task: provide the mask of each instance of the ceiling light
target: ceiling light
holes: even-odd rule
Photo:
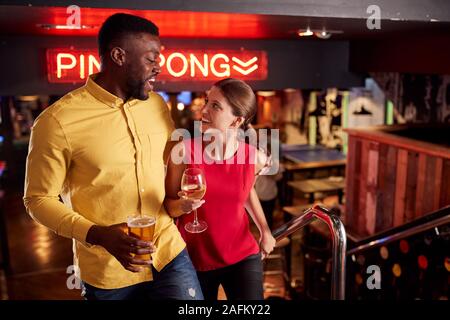
[[[325,28],[321,29],[312,29],[309,27],[305,30],[306,29],[301,29],[297,30],[297,34],[300,36],[310,36],[314,35],[319,38],[322,39],[328,39],[334,34],[341,34],[344,32],[341,30],[326,30]]]
[[[36,26],[41,28],[43,29],[50,30],[54,29],[59,30],[73,30],[88,29],[92,29],[97,28],[97,26],[83,25],[78,26],[76,25],[68,25],[50,24],[36,24]]]
[[[257,94],[258,96],[267,97],[273,96],[277,93],[274,91],[257,91]]]
[[[39,97],[38,95],[32,95],[30,96],[18,96],[17,99],[21,101],[28,102],[36,101],[40,98]]]
[[[303,29],[298,30],[298,35],[301,36],[312,36],[314,33],[310,30],[309,26],[306,30],[301,30]]]
[[[328,33],[325,29],[319,32],[315,32],[316,37],[320,38],[321,39],[328,39],[330,38],[332,34],[329,31]]]

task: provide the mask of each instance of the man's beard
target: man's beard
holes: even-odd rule
[[[127,80],[127,86],[131,97],[141,100],[145,100],[149,98],[148,93],[144,89],[146,82],[147,81],[140,81],[135,79],[129,78]]]

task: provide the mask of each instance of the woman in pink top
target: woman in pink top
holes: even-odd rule
[[[238,138],[238,129],[246,129],[256,112],[256,98],[251,87],[241,80],[228,78],[215,83],[208,94],[205,106],[202,111],[201,137],[183,141],[175,146],[169,161],[166,179],[166,198],[164,204],[170,215],[178,218],[179,230],[186,242],[189,254],[196,269],[205,299],[216,301],[219,285],[222,285],[229,300],[254,300],[263,299],[263,277],[261,260],[273,250],[275,241],[268,226],[254,187],[255,177],[263,168],[267,162],[266,155]],[[187,200],[180,191],[181,178],[185,169],[191,167],[200,168],[205,175],[207,188],[203,200]],[[206,221],[208,228],[203,233],[189,233],[184,228],[185,224],[193,220],[193,215],[188,215],[193,209],[198,209],[198,219]],[[247,211],[252,218],[260,233],[259,244],[250,232]],[[212,133],[219,134],[223,138],[217,140],[217,135],[213,142],[205,141],[204,136]],[[184,156],[184,164],[174,160],[175,149]],[[221,140],[220,148],[211,148],[209,143],[216,143]]]

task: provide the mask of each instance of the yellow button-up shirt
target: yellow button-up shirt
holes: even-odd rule
[[[186,247],[173,221],[162,205],[165,194],[164,182],[165,176],[165,164],[168,140],[174,128],[167,105],[159,95],[151,93],[146,101],[132,99],[126,102],[105,90],[93,81],[95,75],[89,78],[85,86],[71,92],[41,113],[33,125],[27,161],[24,202],[28,213],[37,221],[62,236],[74,239],[74,260],[79,278],[96,287],[107,289],[124,287],[152,279],[151,271],[147,267],[144,272],[134,273],[125,270],[120,263],[101,246],[92,246],[85,242],[88,231],[93,224],[105,226],[125,222],[128,215],[139,213],[151,214],[156,217],[154,240],[157,250],[152,256],[154,268],[160,270]],[[64,204],[59,201],[58,194],[63,199]]]

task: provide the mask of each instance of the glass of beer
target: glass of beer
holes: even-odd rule
[[[153,216],[141,214],[132,215],[127,217],[128,235],[137,238],[144,241],[153,241],[153,238],[156,220]],[[146,254],[138,255],[136,253],[135,257],[142,260],[151,260],[150,254]]]

